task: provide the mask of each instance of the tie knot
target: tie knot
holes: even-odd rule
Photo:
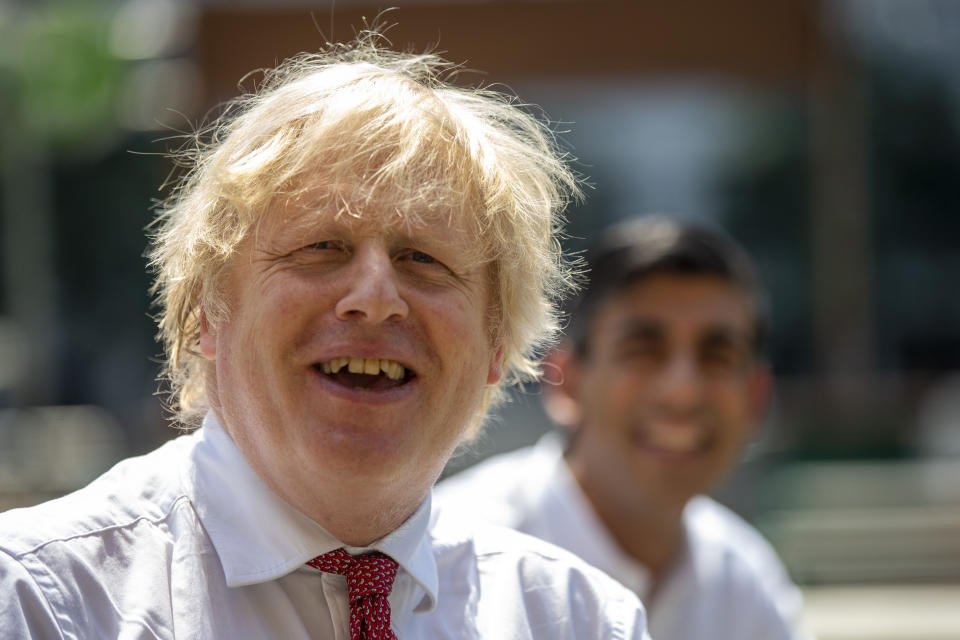
[[[307,564],[323,572],[339,574],[346,578],[349,602],[353,603],[362,598],[373,595],[389,596],[398,568],[396,561],[381,552],[372,552],[353,557],[342,547],[307,561]]]

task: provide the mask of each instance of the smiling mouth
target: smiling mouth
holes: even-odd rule
[[[704,452],[709,445],[709,437],[701,429],[685,426],[654,423],[647,425],[646,429],[635,431],[633,439],[638,446],[657,453],[675,455],[694,455]]]
[[[337,384],[344,387],[377,390],[389,389],[401,386],[407,383],[415,377],[415,373],[394,360],[343,356],[326,361],[316,363],[312,366]]]

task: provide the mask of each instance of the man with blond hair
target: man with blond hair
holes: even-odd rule
[[[506,383],[536,375],[534,355],[557,329],[553,299],[570,284],[555,238],[558,213],[577,187],[544,126],[495,92],[454,88],[441,78],[449,67],[434,55],[399,54],[381,48],[374,33],[351,45],[330,45],[322,54],[300,56],[270,74],[258,94],[240,99],[190,158],[191,169],[162,210],[151,254],[174,411],[180,424],[195,429],[145,456],[122,462],[86,488],[53,502],[0,515],[0,625],[5,637],[64,638],[646,638],[644,612],[633,594],[568,553],[503,528],[470,528],[431,510],[431,487],[456,445],[479,430],[486,410]]]

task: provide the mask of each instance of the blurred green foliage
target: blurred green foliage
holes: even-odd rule
[[[107,136],[114,132],[116,119],[114,111],[124,82],[126,63],[110,54],[108,45],[111,9],[107,3],[43,3],[9,11],[0,16],[0,85],[3,94],[0,109],[8,127],[28,141],[37,141],[56,148],[72,148],[86,144],[93,138]]]

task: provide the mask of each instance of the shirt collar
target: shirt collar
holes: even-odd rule
[[[438,579],[436,563],[430,548],[427,533],[430,518],[431,502],[428,496],[413,515],[394,531],[367,547],[349,547],[308,517],[277,496],[250,466],[213,413],[209,412],[205,418],[187,468],[185,481],[192,489],[195,509],[220,559],[228,586],[234,587],[270,581],[303,567],[305,562],[317,556],[341,547],[354,554],[378,550],[392,557],[412,578],[424,595],[413,600],[417,611],[435,608]]]

